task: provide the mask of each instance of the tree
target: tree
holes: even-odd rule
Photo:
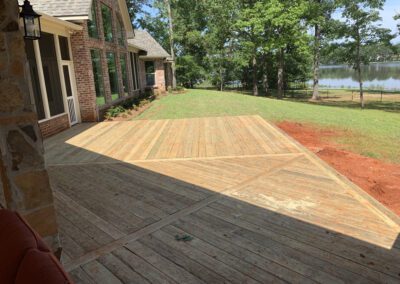
[[[176,77],[178,78],[180,83],[185,87],[189,88],[193,88],[195,84],[200,82],[204,77],[205,79],[205,73],[204,68],[197,64],[197,63],[193,56],[188,55],[184,56],[177,57],[177,63],[176,67],[177,67],[176,71],[178,76]]]
[[[334,20],[332,20],[332,15],[335,10],[337,5],[335,0],[312,0],[309,5],[309,9],[308,22],[314,29],[313,59],[313,91],[312,100],[319,100],[319,72],[322,42],[325,36],[331,31],[330,27],[334,24]]]
[[[385,0],[345,0],[343,3],[343,9],[342,16],[344,20],[341,31],[344,40],[340,45],[345,49],[344,60],[356,70],[357,74],[357,79],[359,83],[360,100],[361,108],[365,107],[363,86],[362,65],[366,65],[369,64],[369,57],[365,50],[368,46],[379,43],[384,45],[391,46],[390,42],[394,37],[389,29],[381,28],[377,22],[381,20],[379,13],[379,9],[382,9]]]
[[[242,0],[241,2],[239,18],[237,22],[235,27],[239,33],[240,49],[242,57],[247,60],[250,64],[252,69],[252,79],[253,95],[258,97],[258,64],[257,60],[260,49],[261,43],[264,39],[265,33],[265,21],[262,17],[263,15],[262,11],[257,4],[261,3],[255,0]]]
[[[394,17],[395,20],[400,20],[400,12],[398,15],[397,13]],[[399,31],[400,33],[400,21],[397,25]]]
[[[277,80],[278,98],[282,98],[284,93],[285,85],[285,80],[284,76],[285,72],[285,57],[288,52],[296,53],[301,53],[306,56],[309,45],[309,40],[304,22],[308,6],[308,2],[304,0],[263,0],[265,1],[260,1],[255,5],[257,10],[262,11],[261,19],[262,19],[268,41],[264,41],[263,47],[264,51],[272,51],[276,54],[277,70]]]
[[[240,64],[236,59],[237,49],[235,38],[235,29],[233,24],[236,20],[238,12],[238,1],[234,0],[229,1],[221,0],[206,0],[207,27],[204,33],[205,50],[207,51],[207,56],[208,66],[212,75],[211,82],[218,86],[221,91],[223,90],[227,81],[233,79],[237,69]]]
[[[149,4],[149,0],[126,0],[127,5],[129,14],[132,21],[133,22],[138,14],[142,12],[143,12],[143,8],[144,6]]]
[[[169,0],[164,0],[166,8],[168,12],[169,33],[170,49],[172,60],[171,66],[172,72],[172,88],[175,89],[176,89],[176,73],[175,60],[174,41],[173,24],[173,20],[170,2]]]

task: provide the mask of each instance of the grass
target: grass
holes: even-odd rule
[[[268,120],[274,122],[286,121],[306,123],[323,128],[333,128],[348,131],[351,135],[336,138],[336,142],[340,143],[346,149],[363,155],[396,163],[400,163],[400,114],[378,110],[364,110],[311,104],[307,103],[273,99],[262,97],[257,97],[230,92],[222,92],[206,90],[189,90],[187,94],[168,96],[154,102],[151,107],[136,119],[173,119],[214,116],[259,115]]]
[[[96,102],[97,106],[103,106],[106,102],[105,97],[96,97]],[[118,99],[119,99],[119,94],[114,93],[111,95],[112,101],[114,101]]]

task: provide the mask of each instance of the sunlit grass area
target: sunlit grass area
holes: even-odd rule
[[[101,106],[105,104],[106,103],[105,98],[106,97],[96,97],[96,104],[99,106]],[[115,93],[110,97],[112,97],[112,101],[119,99],[119,94]]]
[[[268,120],[273,122],[288,121],[305,123],[324,128],[333,128],[346,131],[350,134],[345,137],[338,137],[336,142],[342,144],[344,148],[363,155],[393,162],[400,163],[400,114],[391,112],[370,109],[362,110],[354,108],[309,104],[305,102],[296,102],[288,100],[279,100],[262,97],[257,97],[231,92],[222,92],[206,90],[190,90],[185,94],[168,96],[154,102],[151,108],[136,119],[169,119],[234,115],[259,115]]]

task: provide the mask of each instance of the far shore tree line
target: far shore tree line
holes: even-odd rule
[[[132,17],[142,15],[135,21],[136,25],[149,31],[176,59],[176,75],[177,83],[186,87],[192,87],[205,79],[222,91],[231,82],[239,82],[245,88],[252,90],[253,95],[270,95],[272,89],[277,90],[277,97],[282,99],[285,90],[299,83],[303,83],[313,78],[313,91],[312,100],[319,100],[319,70],[321,62],[328,63],[346,63],[356,71],[360,94],[360,105],[364,108],[363,81],[362,66],[383,58],[392,58],[399,54],[400,46],[392,45],[391,41],[397,36],[388,29],[381,26],[379,12],[383,7],[385,0],[204,0],[127,0]],[[149,13],[145,6],[151,6],[155,12]],[[394,18],[400,22],[400,14]]]

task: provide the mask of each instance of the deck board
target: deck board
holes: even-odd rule
[[[295,141],[259,116],[203,118],[87,124],[77,126],[45,141],[45,157],[54,191],[64,252],[63,262],[77,283],[331,283],[398,283],[400,279],[399,218],[390,212]],[[178,242],[174,236],[178,234],[187,234],[194,238],[189,242]]]

